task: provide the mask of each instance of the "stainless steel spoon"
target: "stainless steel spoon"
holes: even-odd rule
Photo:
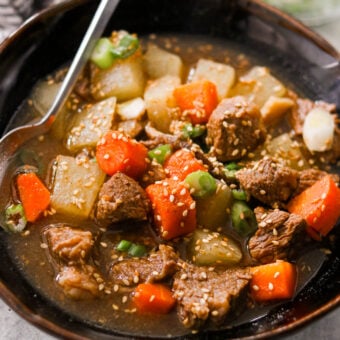
[[[44,117],[39,122],[32,124],[19,127],[12,130],[2,137],[0,141],[0,191],[4,196],[3,185],[4,179],[8,166],[16,151],[27,141],[48,131],[56,117],[65,103],[73,88],[80,73],[88,60],[96,42],[102,34],[107,24],[118,4],[120,0],[101,0],[92,20],[73,60],[57,95],[51,107]],[[2,208],[0,203],[0,210]]]

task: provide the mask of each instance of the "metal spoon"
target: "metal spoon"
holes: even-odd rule
[[[51,107],[44,117],[38,122],[34,124],[22,126],[12,130],[2,137],[0,141],[0,189],[2,189],[5,174],[9,164],[16,151],[28,140],[45,133],[49,130],[53,122],[61,110],[72,90],[80,73],[88,60],[96,42],[102,34],[107,24],[118,4],[120,0],[101,0],[92,20],[73,60],[57,95]]]

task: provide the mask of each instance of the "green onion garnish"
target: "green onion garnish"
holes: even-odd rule
[[[91,56],[91,61],[96,64],[99,68],[105,69],[110,67],[113,64],[114,60],[114,56],[111,51],[114,47],[114,46],[110,40],[111,39],[105,38],[100,38],[96,44]]]
[[[204,126],[198,125],[196,125],[194,126],[190,123],[187,124],[186,123],[182,129],[182,133],[185,138],[196,138],[202,136],[206,130]]]
[[[8,231],[15,232],[21,232],[25,229],[27,222],[22,204],[18,203],[20,204],[12,204],[6,208],[5,213],[5,226],[7,227]]]
[[[217,185],[216,182],[215,178],[207,172],[205,171],[199,170],[189,174],[185,179],[185,181],[189,186],[191,195],[196,198],[203,198],[208,196],[216,192]]]
[[[171,153],[171,145],[167,144],[163,144],[165,145],[160,145],[153,149],[148,152],[148,155],[150,159],[155,160],[160,164],[163,164],[166,159]]]
[[[141,257],[145,255],[146,253],[146,247],[143,245],[136,244],[132,244],[128,251],[128,254],[134,257]]]
[[[244,237],[248,236],[254,232],[257,228],[257,223],[255,215],[253,211],[244,201],[237,201],[233,203],[231,210],[231,215],[232,223],[233,227],[238,234]]]
[[[127,252],[130,248],[132,246],[132,242],[125,240],[121,240],[117,246],[116,249],[123,252]]]
[[[246,201],[247,199],[247,195],[245,191],[240,189],[233,189],[232,192],[233,198],[237,200]]]

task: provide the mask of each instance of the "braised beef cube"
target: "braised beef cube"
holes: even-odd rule
[[[93,298],[98,297],[100,293],[100,289],[98,281],[99,275],[92,266],[86,265],[81,267],[69,266],[62,267],[56,278],[57,283],[60,285],[64,292],[67,297],[77,300],[89,299]]]
[[[53,256],[58,260],[66,261],[66,263],[79,264],[83,263],[88,258],[92,248],[94,242],[92,232],[64,225],[59,225],[45,229],[43,233],[43,237],[46,238],[52,257]]]
[[[127,286],[133,285],[144,282],[153,282],[162,280],[173,275],[178,270],[177,260],[178,262],[178,256],[172,247],[165,245],[160,245],[158,250],[152,253],[147,258],[129,258],[113,264],[110,271],[110,277],[114,283]]]
[[[110,224],[128,220],[141,221],[147,220],[150,205],[146,194],[142,187],[133,179],[122,173],[115,173],[108,181],[104,183],[100,191],[97,205],[96,214],[97,219],[104,224],[108,225]]]
[[[185,263],[182,263],[182,269],[175,274],[173,286],[173,295],[177,301],[179,319],[185,327],[199,327],[209,320],[217,324],[223,322],[228,314],[232,309],[235,314],[242,309],[243,303],[245,300],[244,296],[251,278],[250,270],[248,268],[240,269],[229,269],[225,271],[218,272],[209,270],[205,267],[199,267]],[[238,310],[235,308],[237,304]]]
[[[207,145],[212,146],[211,151],[212,155],[222,162],[239,159],[245,156],[249,152],[253,150],[264,141],[266,132],[263,126],[261,114],[258,107],[254,104],[247,101],[244,97],[239,96],[231,98],[223,99],[219,104],[210,117],[207,126],[207,136],[206,141]]]
[[[252,167],[243,168],[236,172],[236,177],[240,183],[241,187],[245,190],[252,196],[258,200],[275,208],[280,206],[280,205],[288,200],[296,189],[298,184],[298,172],[275,161],[269,157],[265,157],[259,161],[252,164]]]
[[[277,260],[288,260],[292,258],[304,240],[306,234],[305,231],[306,223],[304,219],[300,216],[276,209],[274,210],[267,210],[261,207],[255,208],[255,213],[258,224],[258,228],[254,236],[251,237],[248,244],[248,248],[251,256],[262,264],[274,262]]]
[[[146,173],[143,176],[141,180],[141,184],[145,187],[158,181],[162,180],[166,178],[166,175],[163,166],[155,161],[153,161],[149,163]]]
[[[311,169],[305,169],[299,172],[298,185],[294,193],[294,196],[297,195],[306,189],[311,186],[319,180],[323,178],[324,176],[329,175],[327,172],[316,169],[315,169],[309,168]],[[339,175],[335,174],[330,174],[331,175],[334,182],[338,184],[339,182]]]

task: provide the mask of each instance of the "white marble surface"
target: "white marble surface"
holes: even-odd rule
[[[19,339],[32,340],[51,340],[55,338],[36,328],[21,318],[13,311],[0,299],[0,340],[15,340]],[[285,340],[291,339],[298,340],[304,340],[308,339],[312,340],[316,339],[321,340],[336,340],[340,339],[340,329],[339,325],[340,319],[340,308],[337,308],[316,321],[307,326],[300,329],[292,334],[287,335],[279,338]],[[316,30],[340,50],[340,19],[339,21],[316,28]]]

